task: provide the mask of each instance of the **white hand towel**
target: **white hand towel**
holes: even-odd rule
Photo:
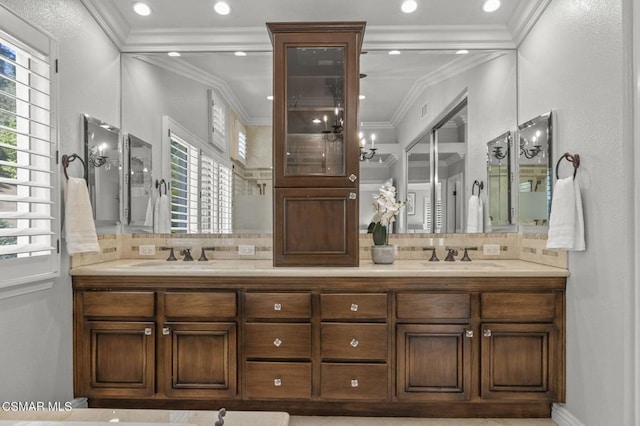
[[[156,192],[154,191],[149,191],[148,204],[147,204],[145,217],[144,226],[153,226],[154,212],[154,208],[155,202],[153,194]]]
[[[64,193],[65,203],[65,230],[67,251],[71,255],[79,253],[92,252],[99,252],[100,248],[98,243],[94,220],[86,182],[84,178],[69,177],[66,184]]]
[[[154,233],[159,233],[163,234],[171,232],[170,225],[170,200],[168,195],[164,194],[160,194],[155,200],[154,215]]]
[[[572,177],[566,177],[568,178],[558,179],[554,187],[548,233],[547,248],[558,249],[563,249],[575,251],[581,251],[585,250],[583,211],[582,204],[581,193],[578,181]]]
[[[480,197],[476,195],[472,195],[468,202],[467,229],[467,233],[482,233],[483,231],[484,220],[483,207],[483,203]]]

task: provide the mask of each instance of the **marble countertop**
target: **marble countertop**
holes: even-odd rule
[[[175,261],[171,262],[163,260],[122,259],[72,268],[69,273],[73,276],[189,276],[250,277],[255,276],[268,277],[445,277],[457,276],[462,277],[566,277],[570,275],[568,269],[555,267],[519,260],[480,260],[468,262],[431,262],[424,260],[399,260],[390,265],[373,264],[370,260],[362,261],[359,267],[274,267],[271,260],[212,260],[205,262],[191,261],[193,262]]]
[[[6,411],[0,410],[0,425],[41,426],[69,425],[78,426],[98,426],[115,423],[126,424],[130,426],[174,426],[178,425],[185,426],[189,425],[198,426],[212,426],[218,418],[217,411],[160,410],[148,409],[143,410],[129,409],[112,409],[80,408],[67,411]],[[224,417],[225,426],[287,426],[289,422],[289,414],[284,412],[270,412],[228,411]]]

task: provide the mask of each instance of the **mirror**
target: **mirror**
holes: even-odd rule
[[[507,132],[487,143],[487,189],[488,211],[489,216],[488,225],[492,230],[502,226],[511,225],[511,145],[512,139],[511,132]]]
[[[418,140],[407,152],[407,204],[405,208],[407,219],[406,221],[408,233],[430,233],[441,224],[434,225],[433,216],[433,204],[434,198],[439,208],[441,205],[441,191],[437,191],[435,197],[432,191],[432,166],[431,162],[432,156],[431,135],[427,134]],[[438,217],[441,217],[441,210],[437,210]],[[435,189],[441,189],[441,186]]]
[[[127,187],[127,200],[125,210],[125,215],[127,222],[130,226],[140,227],[151,232],[153,224],[153,203],[152,152],[152,145],[133,135],[129,134],[126,139],[127,140],[128,154],[127,158],[128,162],[127,172],[125,176],[125,184]]]
[[[371,217],[371,194],[390,178],[398,190],[398,199],[406,200],[409,192],[416,194],[411,215],[402,213],[393,232],[433,232],[435,224],[428,225],[431,214],[424,211],[426,197],[435,206],[436,193],[427,194],[431,179],[419,180],[418,176],[430,176],[429,162],[435,160],[428,149],[412,152],[408,158],[403,154],[422,137],[429,133],[448,112],[460,102],[462,94],[469,93],[468,122],[456,129],[447,124],[438,132],[442,142],[438,160],[440,200],[442,211],[441,232],[465,232],[466,196],[471,193],[473,179],[486,180],[486,141],[516,126],[516,50],[472,50],[466,55],[456,55],[456,51],[403,51],[401,55],[389,55],[387,51],[372,50],[361,56],[361,72],[368,75],[360,79],[360,92],[367,98],[360,101],[359,115],[367,149],[373,144],[371,135],[375,135],[375,156],[360,162],[360,218],[361,230],[366,229]],[[162,116],[169,116],[204,142],[209,140],[208,91],[213,88],[221,94],[228,107],[227,129],[231,130],[228,151],[220,153],[233,161],[233,232],[264,232],[264,224],[253,230],[254,217],[245,218],[238,208],[247,211],[245,197],[264,197],[271,192],[271,104],[266,95],[271,93],[272,67],[272,52],[250,52],[244,57],[235,57],[232,52],[191,52],[174,59],[165,53],[122,53],[122,128],[159,148],[163,141]],[[239,121],[246,130],[246,159],[240,161],[233,126]],[[157,170],[163,169],[169,155],[160,149],[153,149],[152,162]],[[407,180],[409,167],[411,171],[411,189]],[[465,139],[458,139],[456,132],[464,132]],[[455,134],[456,142],[447,138]],[[169,177],[156,175],[156,179]]]
[[[121,197],[121,150],[119,129],[99,119],[83,114],[82,118],[83,122],[85,155],[88,171],[88,186],[96,228],[99,233],[113,233],[118,229],[110,229],[120,225]]]
[[[552,122],[553,114],[548,112],[519,125],[518,129],[519,145],[518,168],[518,224],[522,226],[547,226],[550,212],[552,183],[551,147],[553,140],[553,127]]]

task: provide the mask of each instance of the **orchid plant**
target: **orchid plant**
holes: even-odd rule
[[[372,207],[375,212],[371,223],[368,228],[368,232],[373,234],[373,240],[375,245],[388,245],[388,228],[394,221],[400,210],[405,204],[405,202],[396,200],[396,188],[390,182],[386,182],[379,188],[379,193],[374,195]]]

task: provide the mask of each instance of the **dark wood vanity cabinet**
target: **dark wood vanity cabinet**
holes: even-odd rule
[[[361,22],[316,23],[267,23],[273,46],[273,95],[274,209],[274,266],[314,265],[358,266],[359,163],[358,114],[359,92],[359,58],[365,23]]]
[[[299,414],[452,417],[549,417],[553,402],[565,402],[565,278],[307,277],[282,277],[180,277],[178,285],[173,277],[74,277],[74,389],[76,397],[88,397],[91,407],[136,408],[188,408],[246,410],[276,410]]]

